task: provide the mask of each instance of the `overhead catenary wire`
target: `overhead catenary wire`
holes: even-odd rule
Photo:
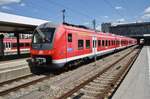
[[[45,0],[51,4],[55,5],[56,6],[62,7],[64,9],[72,11],[72,12],[77,14],[81,16],[83,16],[88,19],[92,20],[94,18],[92,17],[87,14],[80,11],[78,11],[72,8],[62,4],[56,2],[52,0]]]

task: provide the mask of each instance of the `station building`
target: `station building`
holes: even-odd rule
[[[143,22],[141,23],[135,23],[123,24],[113,25],[110,23],[104,23],[101,25],[102,29],[101,30],[106,33],[107,32],[114,33],[114,34],[126,36],[135,38],[139,39],[137,40],[140,41],[140,39],[144,39],[145,40],[145,44],[146,44],[150,43],[150,22]]]

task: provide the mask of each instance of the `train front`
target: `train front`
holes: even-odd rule
[[[56,29],[56,25],[52,25],[51,23],[46,23],[44,24],[43,24],[37,27],[34,31],[32,41],[31,47],[31,51],[30,51],[32,59],[31,58],[32,65],[38,66],[42,66],[49,65],[52,63],[52,57],[54,53],[53,46],[53,42]]]

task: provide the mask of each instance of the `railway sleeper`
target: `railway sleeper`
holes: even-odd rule
[[[95,97],[102,92],[100,91],[87,90],[83,88],[84,89],[80,89],[79,93],[83,93],[83,95],[85,95]]]
[[[102,87],[100,86],[105,84],[106,86],[109,82],[97,83],[91,82],[90,81],[89,86],[100,87]]]
[[[106,84],[110,82],[111,81],[106,79],[102,80],[96,80],[98,79],[94,80],[93,82],[90,82],[91,86],[93,83],[94,85],[99,84],[97,85],[102,84]]]
[[[100,91],[105,89],[101,87],[96,88],[98,87],[89,86],[85,86],[84,89],[87,90]]]

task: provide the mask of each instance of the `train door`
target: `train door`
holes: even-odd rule
[[[69,32],[67,34],[67,59],[69,57],[73,57],[74,55],[74,49],[73,42],[74,44],[73,39],[73,33]]]
[[[93,36],[92,39],[93,43],[92,52],[95,56],[97,53],[97,37],[95,36]]]
[[[119,47],[123,46],[122,45],[122,39],[120,37],[119,42]]]
[[[12,43],[8,42],[8,50],[11,50],[11,44]]]

